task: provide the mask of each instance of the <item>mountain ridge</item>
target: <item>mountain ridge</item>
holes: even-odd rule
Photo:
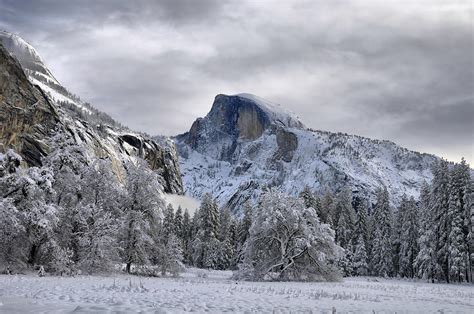
[[[209,192],[215,195],[221,205],[235,210],[248,200],[256,200],[260,190],[270,187],[277,187],[290,194],[296,195],[307,185],[316,192],[332,191],[336,192],[347,186],[363,197],[373,200],[376,187],[387,186],[391,194],[391,200],[395,203],[404,194],[416,197],[423,181],[430,181],[432,177],[431,167],[440,158],[431,154],[421,153],[404,148],[389,140],[375,140],[365,137],[325,131],[318,131],[307,127],[299,120],[294,121],[294,113],[278,119],[268,119],[272,114],[267,112],[263,115],[249,114],[250,108],[259,108],[261,102],[270,103],[256,96],[222,95],[217,95],[210,111],[206,116],[195,121],[189,131],[175,137],[179,153],[185,191],[194,197],[200,198],[204,193]],[[254,121],[258,127],[249,128],[247,121]],[[292,121],[288,124],[281,121]],[[239,124],[240,119],[245,121]]]
[[[151,138],[123,127],[105,114],[86,104],[72,94],[54,78],[32,46],[18,36],[2,31],[0,35],[2,74],[0,78],[0,116],[4,122],[0,131],[1,152],[13,147],[25,160],[25,166],[41,166],[41,158],[52,152],[47,142],[54,132],[59,132],[76,143],[86,145],[88,158],[109,158],[114,166],[114,171],[120,180],[125,171],[124,163],[139,157],[146,160],[150,168],[160,174],[161,183],[165,192],[179,194],[183,193],[182,183],[177,154],[174,143],[167,138],[163,138],[159,144]],[[15,102],[21,106],[15,106]]]

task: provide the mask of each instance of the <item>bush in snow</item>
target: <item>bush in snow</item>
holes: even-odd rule
[[[272,190],[263,194],[253,215],[249,236],[245,246],[244,260],[236,277],[251,280],[289,280],[300,281],[333,280],[337,279],[339,275],[334,263],[342,252],[341,248],[334,242],[334,232],[327,224],[321,224],[315,209],[306,207],[302,200],[287,196],[277,191]]]

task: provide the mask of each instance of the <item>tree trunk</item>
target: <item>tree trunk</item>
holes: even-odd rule
[[[127,262],[126,265],[126,271],[129,275],[131,270],[131,265],[132,263],[131,262]]]

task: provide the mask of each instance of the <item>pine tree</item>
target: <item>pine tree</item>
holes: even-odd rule
[[[182,262],[183,260],[183,254],[181,244],[178,238],[175,234],[169,234],[167,242],[160,254],[159,262],[161,270],[162,276],[166,275],[167,272],[171,273],[174,277],[178,276],[180,272],[184,271],[184,266]]]
[[[232,254],[229,267],[231,269],[235,269],[238,264],[240,255],[239,252],[238,233],[237,228],[238,230],[238,222],[234,219],[233,218],[229,229],[228,241],[228,245],[232,248]]]
[[[182,243],[184,239],[183,233],[184,235],[183,220],[183,211],[180,205],[176,211],[174,218],[175,233],[178,238]]]
[[[161,229],[162,234],[163,244],[166,245],[169,236],[172,234],[176,235],[176,228],[175,223],[174,210],[172,204],[168,204],[168,205],[165,210],[164,215],[162,227],[162,231]]]
[[[367,253],[365,243],[365,241],[362,234],[359,234],[356,245],[354,256],[354,260],[353,264],[354,270],[355,275],[361,276],[365,276],[368,275]]]
[[[353,276],[354,272],[354,256],[353,247],[351,242],[349,242],[344,250],[344,254],[343,254],[342,258],[339,259],[338,264],[338,265],[342,272],[345,277]]]
[[[192,264],[190,250],[191,252],[191,221],[188,209],[186,209],[183,215],[182,232],[180,236],[182,240],[182,244],[184,261],[185,263],[190,265]]]
[[[406,194],[403,194],[398,208],[396,213],[394,213],[394,219],[392,223],[392,237],[391,244],[392,242],[393,262],[393,271],[394,275],[400,275],[400,251],[402,238],[401,234],[404,227],[403,219],[405,218],[405,212],[407,211],[407,207],[408,199]]]
[[[450,190],[448,210],[448,219],[450,222],[448,247],[447,251],[448,257],[449,276],[451,281],[456,281],[461,282],[468,279],[469,255],[467,238],[464,230],[466,221],[468,221],[467,217],[465,217],[466,213],[465,195],[469,177],[466,176],[464,172],[464,165],[461,163],[454,166],[450,175]]]
[[[305,186],[303,190],[300,194],[299,197],[303,199],[305,205],[308,209],[310,207],[316,210],[318,216],[322,222],[325,222],[327,218],[322,211],[321,200],[316,196],[314,194],[309,187],[310,186]]]
[[[416,256],[418,255],[419,249],[417,241],[419,236],[418,213],[416,202],[412,196],[410,199],[405,201],[404,208],[401,219],[402,227],[400,234],[399,270],[400,276],[404,277],[413,278],[415,275],[414,265]]]
[[[366,249],[367,249],[369,245],[370,235],[369,225],[366,201],[361,201],[358,206],[357,209],[354,239],[358,240],[359,236],[362,235],[364,241],[364,245]]]
[[[374,214],[374,230],[372,252],[373,271],[375,275],[384,277],[391,276],[392,272],[392,266],[393,260],[391,239],[392,235],[391,220],[392,218],[389,203],[389,197],[387,187],[383,189],[379,189],[377,193],[377,201]]]
[[[235,258],[234,264],[237,265],[242,261],[246,240],[248,239],[251,225],[252,223],[252,219],[253,209],[250,202],[246,202],[243,206],[243,216],[241,220],[237,224],[236,229],[236,244],[235,255],[234,260]]]
[[[335,203],[334,196],[331,192],[327,192],[324,196],[322,200],[321,205],[323,216],[327,217],[326,218],[326,223],[328,223],[334,230],[337,222],[337,220],[335,219],[336,215],[336,208]]]
[[[346,248],[352,243],[353,239],[353,235],[355,227],[355,214],[354,210],[352,206],[352,193],[350,189],[345,189],[338,195],[336,205],[336,210],[337,214],[335,218],[337,219],[336,230],[336,241],[341,247]]]
[[[420,196],[420,201],[419,222],[421,234],[418,240],[419,250],[415,260],[415,269],[418,277],[429,280],[434,281],[435,277],[437,259],[436,256],[436,229],[434,224],[435,220],[435,214],[431,208],[431,195],[430,186],[425,182],[424,182],[421,189]]]
[[[219,233],[219,213],[217,204],[213,200],[211,194],[205,194],[198,212],[197,221],[197,233],[194,241],[193,242],[193,260],[196,266],[208,268],[218,268],[219,264],[220,254],[219,250],[220,244],[218,239]]]
[[[239,224],[238,231],[238,241],[242,247],[249,236],[249,232],[252,222],[252,212],[253,212],[251,204],[248,202],[246,202],[243,209],[244,215],[242,219]]]
[[[472,268],[474,263],[474,238],[473,234],[474,222],[474,202],[472,201],[473,189],[470,166],[466,162],[463,157],[459,166],[460,167],[461,187],[461,192],[463,201],[462,206],[464,209],[464,224],[463,229],[464,237],[466,242],[468,253],[468,257],[466,273],[466,278],[468,282],[473,282],[472,276],[473,272]]]
[[[436,240],[436,264],[435,275],[438,280],[445,281],[449,281],[448,249],[449,245],[449,237],[451,223],[449,220],[448,210],[449,204],[449,177],[448,162],[445,160],[441,160],[436,166],[434,172],[434,177],[432,183],[432,187],[430,207],[434,212],[434,221]]]

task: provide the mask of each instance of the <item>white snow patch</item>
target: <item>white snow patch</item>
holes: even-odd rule
[[[231,275],[230,271],[211,271],[195,269],[190,269],[179,278],[155,278],[128,276],[119,274],[105,276],[47,277],[40,278],[33,275],[0,276],[0,313],[62,313],[69,312],[92,313],[164,313],[201,312],[220,313],[224,312],[255,313],[348,313],[471,313],[474,306],[474,290],[471,285],[434,284],[375,278],[349,278],[342,282],[324,283],[258,282],[238,282],[230,279]]]

